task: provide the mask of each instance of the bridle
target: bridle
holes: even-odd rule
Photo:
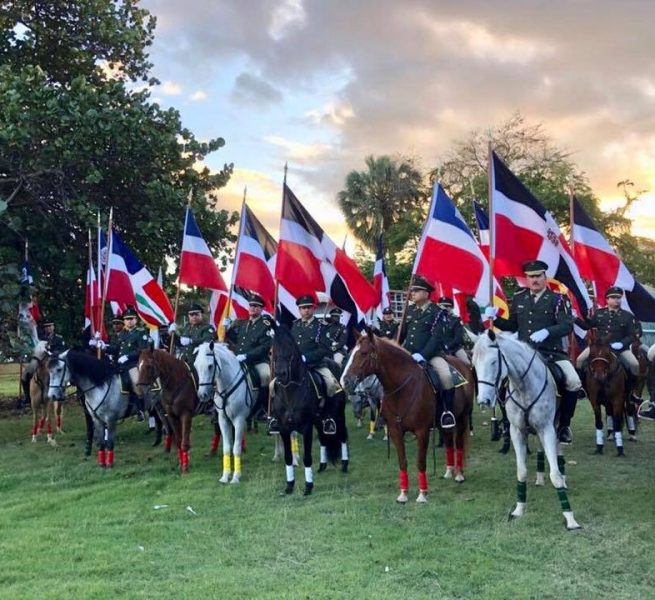
[[[226,390],[218,391],[218,394],[221,398],[223,402],[222,406],[216,406],[220,410],[224,410],[228,400],[232,394],[236,391],[246,378],[246,368],[239,365],[239,373],[228,386]],[[206,353],[205,356],[212,356],[208,369],[211,379],[207,382],[198,382],[198,388],[210,386],[210,392],[215,386],[216,373],[221,377],[222,369],[220,361],[216,360],[215,352],[213,350]],[[248,386],[246,386],[247,393],[250,397],[250,391]],[[246,405],[252,404],[252,398],[251,402]]]

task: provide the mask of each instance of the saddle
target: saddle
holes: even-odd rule
[[[322,400],[327,399],[327,387],[323,378],[320,373],[313,369],[309,369],[310,381],[313,388],[315,392],[320,404]]]

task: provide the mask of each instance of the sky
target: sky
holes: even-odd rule
[[[363,168],[365,156],[386,154],[416,157],[427,171],[454,143],[472,130],[487,130],[519,111],[530,124],[541,123],[556,145],[569,151],[605,207],[615,206],[623,196],[616,183],[629,178],[644,194],[632,209],[633,233],[655,238],[655,55],[653,51],[655,3],[649,0],[402,0],[184,0],[143,0],[141,4],[159,19],[150,57],[155,66],[152,73],[163,83],[152,91],[153,100],[180,110],[183,122],[200,140],[223,136],[227,146],[207,158],[206,165],[215,169],[234,162],[235,170],[229,185],[220,192],[222,208],[238,210],[246,185],[248,202],[273,235],[277,235],[284,163],[289,163],[288,184],[337,244],[342,242],[347,230],[335,200],[349,171]]]

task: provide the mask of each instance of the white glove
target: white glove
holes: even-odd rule
[[[107,346],[107,345],[103,340],[99,340],[96,342],[96,346],[102,350],[104,350]]]
[[[615,350],[622,350],[623,348],[623,343],[621,342],[615,342],[610,344],[611,348]]]
[[[240,354],[236,356],[236,359],[240,362],[244,362],[246,359],[247,358],[245,354]]]
[[[494,320],[496,317],[498,312],[498,308],[493,306],[487,306],[484,311],[484,315],[483,315],[485,320]]]
[[[96,340],[100,340],[101,338],[101,333],[100,331],[96,331],[94,335],[94,337]]]
[[[549,333],[547,329],[540,329],[540,330],[533,332],[529,337],[530,340],[535,343],[539,343],[545,340],[549,335]]]
[[[412,353],[412,358],[418,363],[425,362],[425,359],[422,354],[418,353],[414,353],[413,355]]]
[[[181,337],[180,338],[180,342],[182,346],[188,346],[192,341],[190,337],[183,336]]]
[[[306,357],[303,355],[301,355],[302,362],[304,363],[308,362],[306,360]]]
[[[168,328],[168,333],[171,334],[177,331],[177,326],[175,323],[171,323]]]
[[[88,343],[88,345],[92,347],[96,347],[97,345],[97,341],[95,338],[91,338]]]
[[[225,328],[229,328],[230,327],[232,323],[232,319],[228,318],[224,318],[223,321],[223,325]]]
[[[118,364],[123,364],[127,362],[129,358],[128,357],[127,355],[122,355],[117,359]]]

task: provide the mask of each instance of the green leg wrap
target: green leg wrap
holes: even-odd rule
[[[557,491],[561,506],[563,512],[572,511],[568,499],[567,492],[566,488],[558,488]]]
[[[538,451],[537,454],[537,472],[541,473],[545,472],[545,455],[544,451]]]
[[[558,455],[557,460],[558,467],[561,474],[565,476],[565,463],[566,463],[565,459],[563,455]]]
[[[526,503],[527,499],[527,486],[526,482],[517,481],[517,502]]]

